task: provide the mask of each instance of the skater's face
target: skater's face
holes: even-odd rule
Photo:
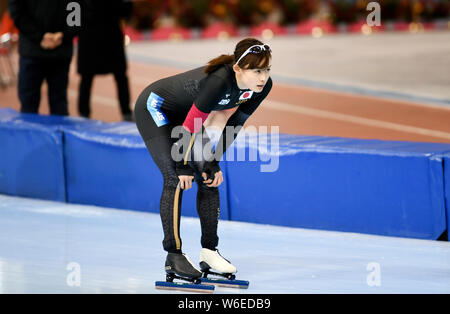
[[[249,89],[254,92],[258,93],[262,92],[262,91],[270,76],[271,64],[271,58],[268,62],[263,60],[260,65],[266,64],[266,66],[259,67],[252,69],[240,68],[236,63],[233,67],[236,76],[236,80],[240,89]]]

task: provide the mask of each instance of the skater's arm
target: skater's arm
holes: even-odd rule
[[[215,75],[210,75],[201,83],[200,90],[201,90],[199,94],[196,98],[190,110],[187,115],[183,124],[184,128],[192,133],[196,133],[200,131],[203,124],[211,112],[213,108],[213,104],[217,104],[222,98],[222,94],[223,94],[227,87],[227,83],[222,78]]]
[[[176,141],[173,148],[179,157],[183,157],[181,161],[176,161],[176,166],[177,174],[181,179],[185,179],[185,177],[181,178],[180,176],[185,176],[192,177],[194,172],[187,162],[191,152],[195,139],[196,134],[200,132],[205,121],[212,110],[211,104],[214,104],[220,101],[221,95],[226,87],[226,82],[221,78],[211,74],[202,84],[200,87],[201,91],[195,100],[184,121],[180,129],[180,133],[177,143]],[[211,165],[206,172],[208,180],[204,182],[215,186],[216,185],[221,183],[220,177],[221,173],[220,168],[216,165]]]
[[[263,91],[254,98],[243,104],[234,112],[228,120],[223,130],[220,138],[216,147],[215,154],[215,160],[219,161],[228,148],[234,141],[247,120],[255,111],[266,97],[269,93],[272,87],[272,81],[270,77]]]

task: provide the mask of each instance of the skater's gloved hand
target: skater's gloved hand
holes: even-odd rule
[[[171,153],[172,157],[175,161],[175,170],[178,177],[180,181],[180,187],[185,190],[189,190],[192,186],[192,182],[194,178],[194,170],[185,159],[187,160],[189,154],[192,147],[194,136],[187,130],[183,127],[180,127],[179,131],[180,131],[178,139],[173,145]]]
[[[194,171],[187,163],[185,166],[183,162],[177,162],[176,165],[176,173],[180,181],[180,185],[181,189],[186,190],[192,188],[192,182],[194,178]]]
[[[204,163],[204,164],[202,172],[202,176],[204,179],[203,183],[207,185],[209,187],[218,187],[223,181],[223,174],[220,168],[219,163],[219,162],[214,159],[212,161],[208,161]]]

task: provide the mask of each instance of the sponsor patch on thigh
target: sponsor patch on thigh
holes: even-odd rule
[[[161,107],[165,99],[152,92],[149,97],[147,101],[147,108],[157,126],[160,127],[169,123],[169,121],[166,115],[162,112]]]

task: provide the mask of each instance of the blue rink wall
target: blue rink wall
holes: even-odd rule
[[[221,219],[287,226],[435,240],[448,229],[450,200],[450,144],[422,143],[353,139],[311,136],[247,134],[240,136],[229,150],[226,160],[220,164],[226,181],[220,186],[221,200]],[[162,189],[162,179],[133,123],[106,123],[78,118],[21,114],[11,109],[0,109],[0,193],[18,196],[152,212],[159,212],[159,202]],[[196,185],[193,189],[184,192],[182,214],[186,216],[196,216]]]

